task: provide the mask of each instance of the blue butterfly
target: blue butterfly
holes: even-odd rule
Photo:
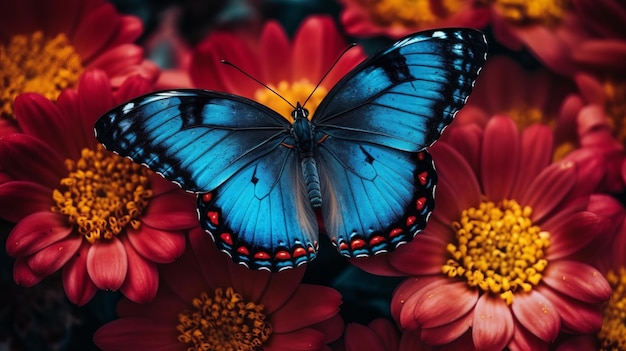
[[[156,92],[132,100],[106,113],[95,124],[96,138],[108,149],[145,165],[186,190],[197,194],[197,210],[201,226],[212,236],[217,246],[235,261],[250,268],[277,271],[302,265],[317,256],[319,231],[316,212],[321,214],[327,234],[342,255],[349,257],[364,257],[383,252],[388,252],[409,241],[424,228],[434,206],[434,193],[437,177],[431,157],[425,149],[433,143],[463,106],[486,59],[487,43],[482,32],[469,29],[442,29],[417,33],[399,40],[389,47],[364,61],[339,81],[323,100],[310,120],[306,109],[298,103],[292,113],[293,123],[264,105],[242,97],[220,92],[193,89]]]

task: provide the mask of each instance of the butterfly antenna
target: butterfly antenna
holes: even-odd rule
[[[348,45],[336,59],[319,81],[305,101],[303,102],[302,107],[304,107],[309,100],[317,89],[332,70],[344,55],[351,49],[357,45],[356,43],[352,43]]]
[[[246,76],[267,89],[273,93],[284,101],[288,104],[295,110],[297,106],[295,106],[272,88],[265,84],[242,69],[234,64],[222,58],[221,63],[225,64],[234,68]]]

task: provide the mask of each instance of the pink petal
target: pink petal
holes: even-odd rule
[[[376,333],[366,326],[354,323],[351,323],[346,326],[345,335],[345,339],[346,351],[368,351],[391,350],[397,349],[397,345],[395,349],[386,348],[386,346]],[[397,342],[397,335],[396,337],[396,344]]]
[[[281,307],[270,316],[270,320],[275,333],[280,333],[291,332],[325,320],[331,318],[339,312],[339,306],[341,303],[341,296],[336,290],[322,286],[305,284],[301,284],[284,306]]]
[[[0,217],[10,222],[18,222],[27,216],[37,212],[49,212],[52,202],[52,194],[50,189],[42,185],[36,183],[25,181],[10,181],[0,185]]]
[[[134,248],[144,258],[156,263],[168,263],[173,261],[183,253],[185,248],[185,231],[167,231],[155,229],[149,226],[144,224],[137,231],[131,228],[127,228],[127,237]]]
[[[514,187],[511,192],[511,198],[517,198],[526,191],[532,180],[540,174],[542,170],[551,163],[552,153],[547,151],[553,149],[553,138],[551,129],[542,125],[533,125],[524,130],[521,137],[521,151],[520,168],[515,181]]]
[[[530,206],[533,210],[533,221],[540,222],[549,215],[553,215],[554,211],[558,211],[559,207],[563,205],[563,202],[576,184],[576,176],[574,164],[571,162],[563,162],[554,163],[543,170],[535,179],[521,197],[517,199],[519,203]]]
[[[58,241],[32,255],[27,258],[27,262],[29,266],[36,275],[47,276],[53,273],[65,265],[77,251],[83,242],[82,238],[78,236],[74,236],[64,240]]]
[[[418,234],[412,242],[402,246],[393,253],[389,259],[392,266],[408,275],[425,275],[441,273],[441,268],[445,263],[448,256],[446,249],[448,242],[442,233],[446,233],[450,231],[449,224],[447,227],[438,221],[431,220],[424,232]]]
[[[97,346],[104,350],[132,351],[141,350],[176,351],[185,351],[189,345],[179,342],[177,338],[179,333],[176,329],[176,324],[171,322],[157,321],[151,319],[139,317],[127,317],[110,322],[98,329],[94,335],[94,341]]]
[[[118,290],[125,280],[128,270],[128,260],[124,245],[118,238],[106,241],[100,240],[91,245],[87,255],[87,269],[90,277],[98,288],[104,290]]]
[[[570,216],[554,226],[550,228],[542,225],[542,229],[549,230],[550,236],[550,245],[547,250],[546,258],[551,261],[565,258],[579,251],[586,247],[588,243],[596,239],[599,234],[601,234],[600,229],[604,228],[604,221],[598,217],[595,213],[586,212],[579,212]]]
[[[67,170],[64,166],[64,159],[57,154],[54,149],[37,139],[26,134],[12,134],[0,139],[0,165],[11,165],[5,168],[5,172],[14,179],[22,181],[28,181],[43,185],[48,188],[52,189],[58,186],[61,178],[67,175]]]
[[[96,294],[97,288],[88,275],[86,262],[89,249],[91,245],[84,243],[80,248],[78,252],[64,267],[62,271],[62,278],[64,289],[69,300],[80,307],[90,301],[92,297]]]
[[[468,332],[472,326],[474,316],[474,312],[473,310],[460,318],[455,320],[448,324],[432,328],[424,328],[419,330],[420,339],[427,344],[438,345],[449,344],[460,338]]]
[[[590,303],[601,303],[606,301],[611,295],[611,289],[608,283],[601,273],[592,266],[580,262],[572,261],[560,260],[550,262],[542,278],[543,282],[557,291],[578,300]]]
[[[22,286],[27,287],[33,286],[41,281],[45,277],[40,275],[35,274],[30,268],[27,262],[27,258],[18,258],[15,262],[13,268],[13,275],[15,283]]]
[[[133,247],[126,238],[120,239],[124,245],[128,260],[128,271],[124,282],[120,290],[127,298],[137,303],[146,303],[152,301],[156,295],[159,283],[159,277],[157,267],[155,263],[147,260],[137,253]]]
[[[539,287],[538,291],[550,301],[553,303],[561,320],[562,325],[566,332],[583,334],[588,333],[595,333],[599,331],[602,325],[602,310],[595,304],[589,304],[571,298],[548,287]]]
[[[511,192],[515,178],[519,171],[520,147],[519,134],[513,121],[508,118],[498,117],[494,117],[487,124],[483,141],[481,159],[481,182],[485,194],[488,199],[496,202],[510,197]]]
[[[560,329],[560,319],[559,312],[554,306],[548,298],[535,290],[528,293],[520,293],[515,295],[511,308],[516,319],[529,331],[542,340],[548,342],[554,341]]]
[[[389,260],[392,255],[391,253],[382,253],[376,255],[362,258],[358,258],[350,259],[350,263],[363,270],[369,273],[382,276],[405,276],[405,273],[398,270],[392,266]],[[399,249],[407,250],[403,244],[400,248],[396,249],[393,253],[397,253]]]
[[[472,328],[472,335],[474,343],[477,349],[499,351],[504,349],[509,343],[513,337],[514,329],[513,317],[509,308],[503,300],[490,294],[483,294],[477,301],[474,311],[474,316]]]
[[[445,130],[440,142],[436,144],[431,150],[436,163],[437,169],[439,169],[437,150],[437,145],[443,141],[454,149],[464,160],[462,167],[471,170],[468,174],[474,175],[470,181],[478,184],[481,172],[480,168],[481,148],[484,132],[483,128],[479,127],[478,123],[486,124],[486,121],[492,116],[482,115],[482,110],[480,110],[481,116],[474,117],[480,121],[466,122],[469,124],[456,127],[457,122],[453,122],[452,127]],[[453,180],[462,180],[462,177],[449,177]],[[456,162],[452,159],[451,166],[456,166]],[[467,106],[459,112],[467,111]],[[479,193],[481,188],[477,187]],[[466,172],[468,170],[461,170]],[[439,174],[445,176],[445,174]]]
[[[321,349],[325,343],[325,337],[317,330],[310,328],[304,328],[288,333],[272,333],[268,341],[263,346],[263,351],[304,351]]]
[[[32,255],[49,246],[65,239],[72,233],[72,227],[67,225],[63,216],[52,212],[36,212],[18,222],[9,235],[7,239],[6,248],[8,255],[15,257]],[[81,239],[77,235],[75,239]]]
[[[551,343],[546,342],[540,339],[525,328],[516,320],[514,324],[515,332],[513,338],[509,344],[508,348],[513,351],[519,350],[521,351],[526,350],[541,351],[545,351],[549,350],[549,346]]]

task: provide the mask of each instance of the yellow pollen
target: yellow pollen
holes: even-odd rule
[[[516,124],[520,130],[522,130],[534,124],[540,123],[545,124],[550,124],[550,122],[546,122],[543,113],[539,108],[533,107],[525,108],[512,109],[504,113],[511,118]]]
[[[277,86],[270,84],[267,85],[274,90],[288,101],[295,105],[296,102],[304,103],[316,86],[312,84],[307,80],[303,79],[291,84],[285,81],[281,81]],[[255,92],[255,100],[277,112],[290,121],[293,122],[291,115],[293,108],[283,100],[275,94],[267,89],[261,88]],[[310,119],[328,91],[320,85],[306,103],[306,108],[309,112]]]
[[[547,26],[552,26],[558,24],[570,7],[570,0],[480,0],[486,5],[493,4],[500,14],[510,21],[520,25],[537,24]]]
[[[611,271],[607,274],[607,279],[611,286],[613,291],[610,300],[604,308],[602,322],[602,326],[598,336],[601,345],[599,351],[621,351],[626,350],[626,268],[620,267],[619,272]]]
[[[235,292],[231,286],[224,291],[221,287],[216,289],[213,297],[209,297],[207,293],[203,293],[192,301],[193,310],[179,313],[177,329],[179,332],[178,341],[190,345],[186,351],[255,351],[260,350],[263,343],[267,341],[272,332],[271,324],[265,321],[266,317],[263,311],[264,305],[244,301],[241,295]]]
[[[358,0],[366,11],[369,11],[369,16],[372,22],[384,27],[415,28],[432,25],[449,17],[461,11],[468,0],[445,0],[441,1],[421,0]]]
[[[76,226],[79,233],[84,236],[91,244],[100,239],[110,239],[119,234],[128,225],[137,230],[141,224],[139,217],[147,206],[152,195],[149,178],[150,171],[143,167],[127,159],[108,152],[99,145],[96,151],[86,148],[82,150],[79,161],[65,160],[69,172],[68,176],[60,181],[59,187],[53,191],[53,204],[52,211],[66,215],[70,223]]]
[[[0,116],[13,117],[12,105],[15,97],[24,92],[34,92],[39,93],[51,100],[56,100],[61,90],[75,85],[83,69],[80,58],[63,33],[57,35],[53,38],[45,38],[42,31],[37,31],[29,37],[24,35],[17,35],[12,38],[8,46],[0,45]]]
[[[621,83],[609,82],[604,83],[604,89],[606,97],[605,110],[606,115],[610,122],[616,137],[621,143],[626,143],[626,82]]]
[[[509,304],[511,304],[515,293],[528,292],[541,281],[542,273],[548,265],[544,253],[549,244],[549,234],[533,224],[530,218],[532,210],[529,206],[522,207],[514,200],[504,200],[497,204],[485,201],[480,204],[478,208],[470,208],[463,211],[460,220],[452,223],[452,227],[456,232],[456,243],[448,243],[447,250],[451,256],[442,268],[442,272],[450,278],[463,278],[471,288],[475,287],[486,293],[497,294]]]

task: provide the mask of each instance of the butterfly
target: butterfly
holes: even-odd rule
[[[201,227],[211,235],[217,246],[235,261],[252,269],[278,271],[299,266],[316,258],[319,244],[319,229],[316,213],[322,216],[326,233],[341,254],[347,257],[364,257],[393,250],[423,230],[434,207],[434,195],[437,178],[432,159],[426,149],[438,139],[444,129],[464,105],[486,60],[487,43],[483,34],[477,30],[452,28],[419,32],[401,39],[356,66],[331,89],[310,119],[306,108],[297,103],[292,114],[293,123],[264,105],[240,96],[208,90],[186,89],[154,92],[122,104],[103,115],[95,124],[96,137],[105,148],[144,165],[186,190],[197,194],[197,211]]]

